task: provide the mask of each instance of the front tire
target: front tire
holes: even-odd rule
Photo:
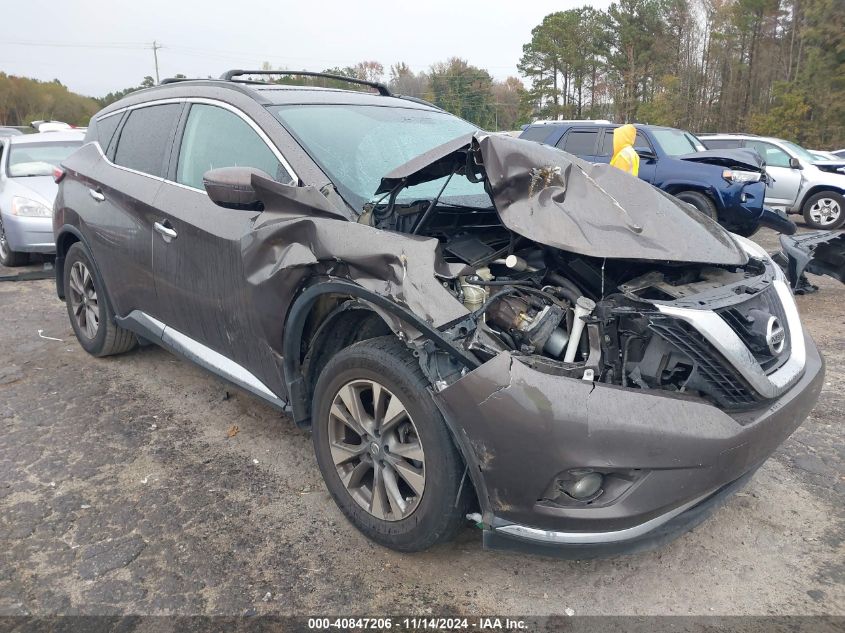
[[[470,480],[464,481],[464,464],[441,414],[430,396],[429,385],[416,360],[404,344],[392,335],[359,342],[341,351],[326,364],[315,386],[312,411],[312,435],[317,461],[331,496],[349,521],[370,539],[386,547],[407,552],[423,550],[437,543],[452,539],[464,523],[470,497]]]
[[[802,211],[806,224],[815,229],[833,230],[841,227],[845,221],[845,197],[833,191],[822,191],[808,198],[803,206]]]
[[[714,221],[718,221],[718,213],[714,203],[707,195],[694,191],[683,191],[675,194],[675,197],[682,201],[692,205],[698,210],[709,217]]]
[[[98,277],[89,252],[82,243],[78,242],[71,246],[65,257],[64,276],[65,300],[70,321],[80,345],[91,355],[101,357],[127,352],[136,346],[137,340],[133,333],[116,325],[113,312],[105,294],[103,283]]]
[[[27,253],[23,253],[12,251],[10,246],[3,226],[2,217],[0,217],[0,265],[8,267],[15,267],[23,265],[27,263],[29,259]]]

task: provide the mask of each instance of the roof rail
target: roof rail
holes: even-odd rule
[[[226,81],[234,81],[236,77],[247,75],[288,75],[299,76],[318,77],[367,86],[376,89],[381,96],[392,96],[387,86],[383,83],[325,73],[306,71],[272,70],[247,70],[235,69],[227,71],[219,78]]]
[[[439,110],[443,111],[444,109],[424,99],[418,97],[407,95],[403,95],[397,94],[392,96],[405,100],[432,107]]]

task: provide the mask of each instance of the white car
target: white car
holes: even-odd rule
[[[845,223],[845,159],[831,160],[821,160],[799,145],[782,139],[744,134],[713,134],[698,136],[708,149],[743,148],[755,149],[766,162],[766,170],[772,181],[767,186],[765,202],[767,206],[783,210],[788,213],[801,213],[809,226],[818,229],[837,229]]]
[[[15,266],[28,262],[28,253],[40,253],[51,254],[56,251],[52,227],[52,210],[57,187],[53,179],[53,170],[59,163],[82,145],[85,135],[78,131],[51,131],[53,132],[0,137],[0,265]]]

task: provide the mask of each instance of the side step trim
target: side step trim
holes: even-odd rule
[[[119,317],[115,319],[118,325],[139,335],[198,365],[233,384],[254,394],[281,409],[287,409],[287,403],[271,391],[263,382],[241,365],[186,335],[178,331],[140,310],[134,310],[125,317]]]

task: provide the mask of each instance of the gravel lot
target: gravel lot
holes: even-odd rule
[[[565,613],[588,614],[845,614],[845,456],[841,425],[845,408],[845,286],[828,279],[814,279],[821,291],[798,299],[801,315],[828,360],[826,385],[814,413],[760,470],[750,485],[701,526],[661,550],[612,560],[566,561],[482,551],[479,532],[469,526],[455,542],[418,555],[401,555],[371,544],[345,521],[325,490],[312,453],[310,437],[272,409],[158,348],[149,347],[106,360],[89,357],[77,344],[51,280],[0,283],[3,320],[0,337],[0,615],[53,614],[274,614],[487,613],[537,615]],[[775,247],[774,234],[766,232],[755,238],[771,250]]]

